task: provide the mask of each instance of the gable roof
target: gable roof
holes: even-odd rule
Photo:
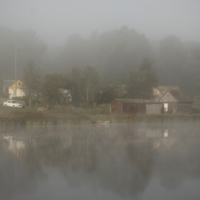
[[[172,95],[170,96],[174,98],[176,102],[193,102],[191,98],[190,98],[188,94],[183,91],[177,86],[159,86],[156,88],[154,88],[154,90],[156,89],[160,92],[156,94],[154,94],[154,96],[156,101],[161,102],[159,101],[163,102],[166,98],[167,99],[166,97]]]
[[[124,104],[144,103],[149,104],[153,104],[157,103],[158,104],[164,102],[178,102],[187,103],[191,103],[193,102],[191,98],[183,91],[177,86],[160,86],[153,88],[153,95],[152,99],[148,100],[138,99],[116,99],[114,100]]]
[[[15,81],[11,86],[10,84],[9,88],[21,88],[21,84],[22,84],[24,83],[20,80]],[[19,84],[20,82],[20,86]]]

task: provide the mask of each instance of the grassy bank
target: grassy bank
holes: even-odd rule
[[[54,125],[75,124],[90,124],[97,120],[109,121],[114,124],[133,123],[168,123],[191,122],[195,122],[200,123],[200,114],[186,115],[174,115],[170,114],[156,115],[143,115],[121,114],[101,114],[67,113],[43,112],[23,111],[25,112],[19,111],[0,111],[0,127],[13,126],[13,127],[28,126],[50,126]]]
[[[35,108],[28,108],[28,107],[21,109],[18,108],[0,107],[0,127],[7,127],[36,126],[46,126],[72,124],[90,124],[96,121],[96,120],[109,121],[114,124],[137,123],[164,123],[195,122],[200,123],[200,114],[196,114],[188,115],[184,114],[180,115],[169,114],[155,115],[144,115],[122,114],[110,114],[110,105],[103,105],[98,107],[88,108],[77,108],[70,106],[59,106],[54,109],[43,112],[39,111]]]

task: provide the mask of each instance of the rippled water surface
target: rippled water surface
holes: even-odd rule
[[[110,200],[133,199],[152,200],[159,199],[166,200],[173,199],[177,200],[200,199],[200,127],[196,125],[179,124],[179,125],[111,125],[107,127],[103,126],[72,126],[41,128],[43,127],[28,128],[21,130],[11,130],[2,129],[0,136],[0,199],[7,200],[56,200],[64,200],[68,199],[73,200],[99,200],[103,199]]]

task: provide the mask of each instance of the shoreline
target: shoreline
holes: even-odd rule
[[[44,113],[36,112],[23,112],[12,111],[8,112],[0,112],[0,127],[14,126],[51,126],[73,124],[93,124],[91,123],[98,120],[107,121],[113,124],[131,124],[145,123],[149,124],[158,123],[178,123],[193,122],[200,123],[200,114],[173,114],[151,115],[145,115],[137,114],[139,115],[129,114],[109,114],[103,115],[81,114],[54,113],[50,113],[42,112]]]

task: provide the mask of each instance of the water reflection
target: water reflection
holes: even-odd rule
[[[46,199],[53,199],[55,194],[57,199],[66,199],[66,197],[73,199],[130,199],[149,199],[153,194],[157,194],[157,187],[154,183],[156,178],[163,191],[169,189],[178,192],[182,184],[191,181],[200,187],[200,147],[199,128],[195,126],[170,127],[154,126],[148,126],[120,125],[122,126],[99,127],[95,126],[63,127],[55,131],[32,130],[6,134],[1,134],[0,147],[0,195],[1,199],[35,199],[41,198]],[[151,188],[151,194],[146,195],[148,188]]]

